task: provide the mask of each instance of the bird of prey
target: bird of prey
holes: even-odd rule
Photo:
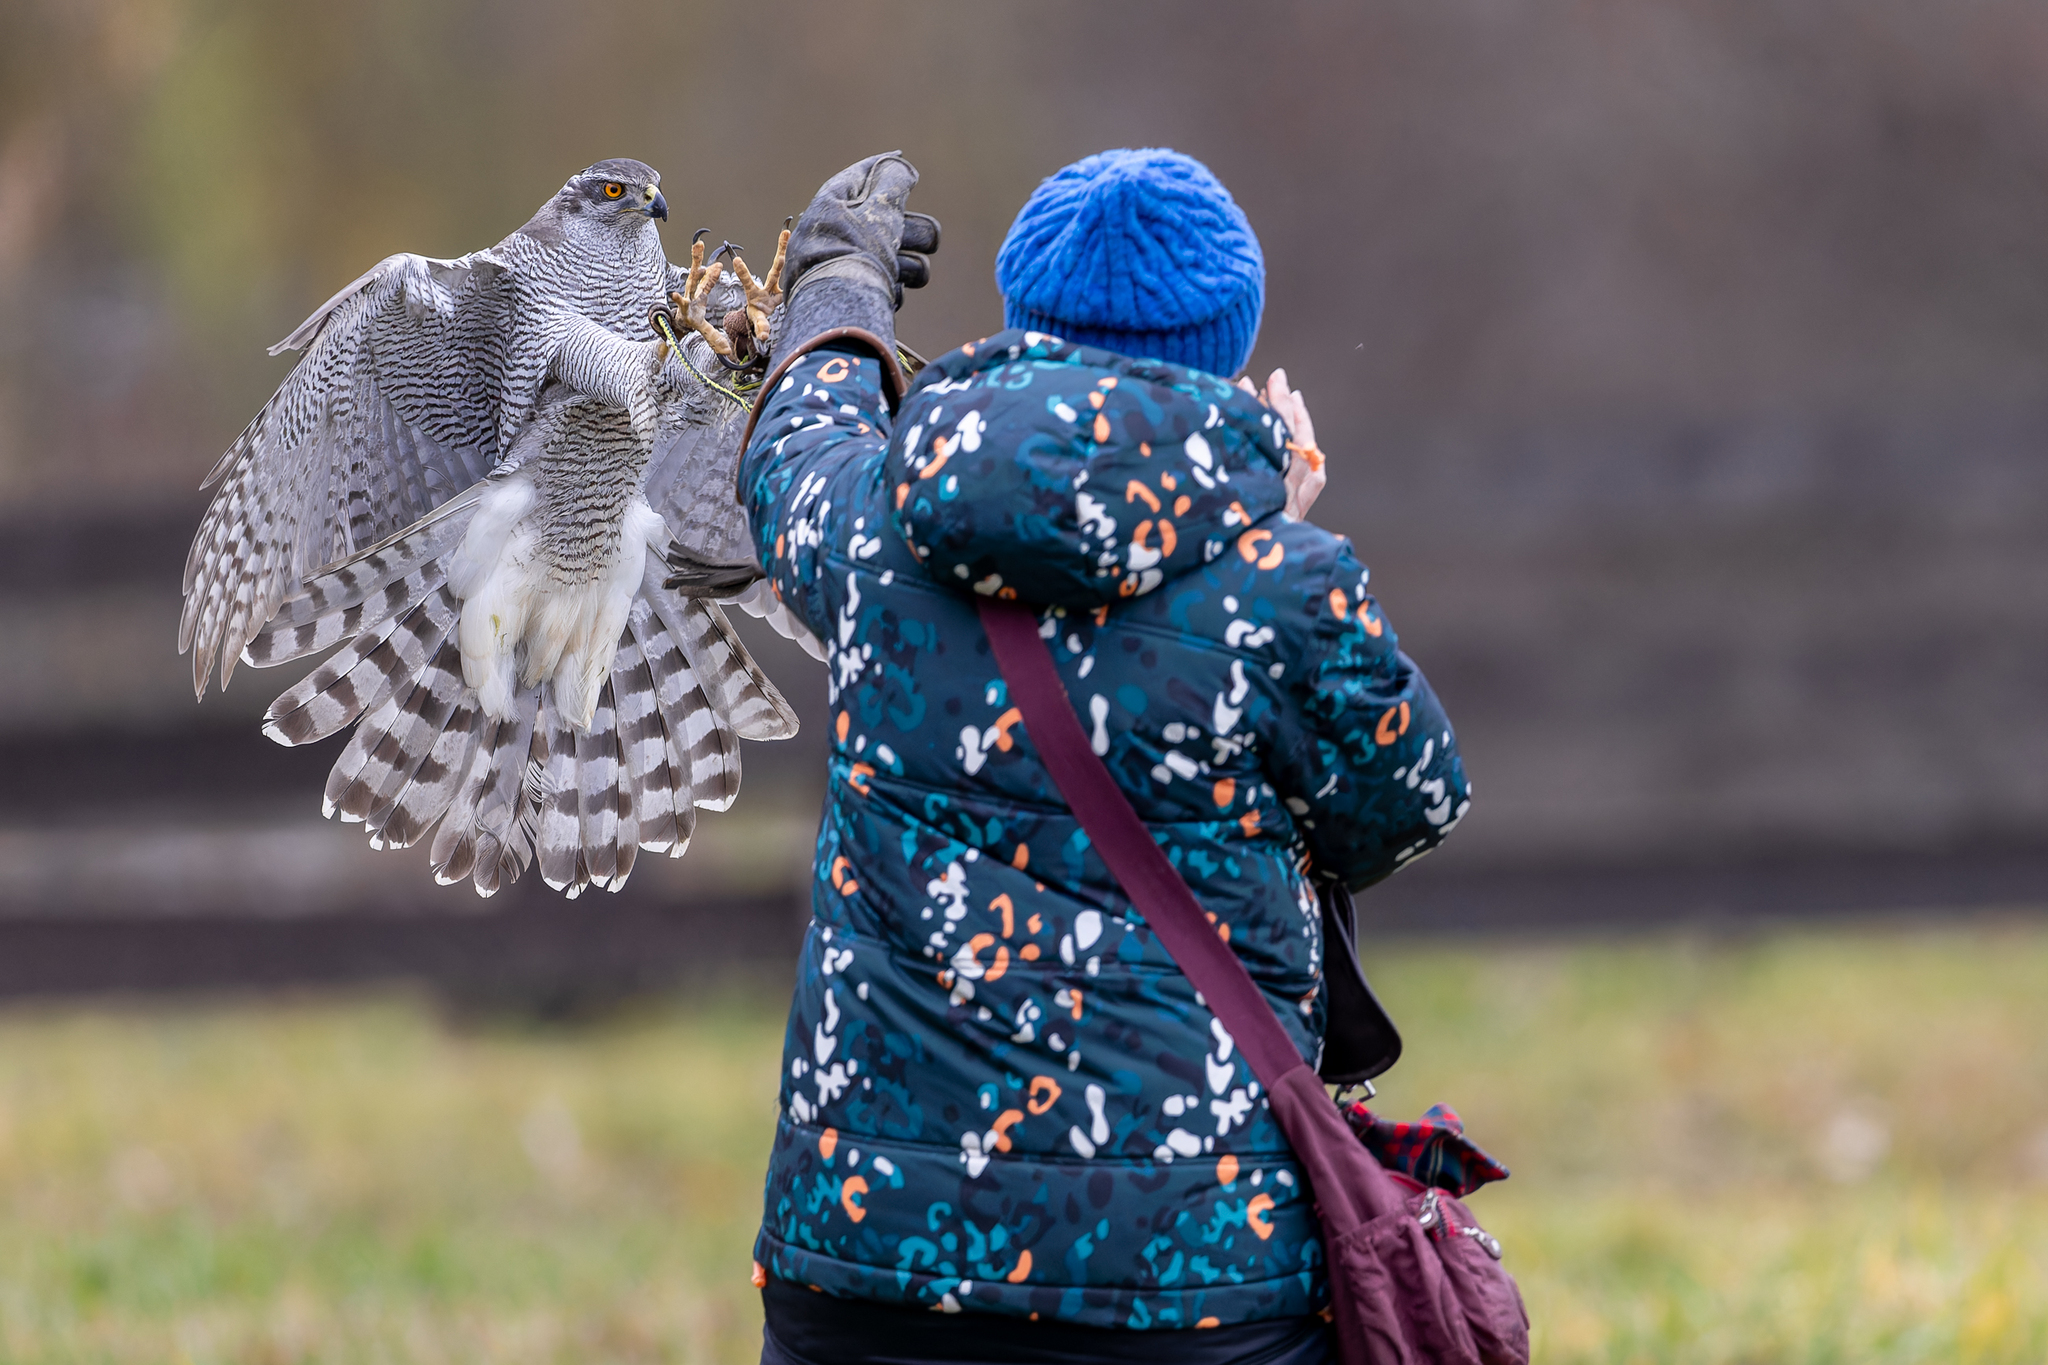
[[[670,269],[646,220],[666,213],[651,169],[615,160],[583,173],[506,243],[452,263],[396,256],[315,314],[286,344],[312,344],[307,356],[217,470],[234,474],[207,512],[188,571],[185,637],[221,655],[223,683],[235,657],[263,666],[341,648],[269,709],[265,733],[294,745],[358,727],[329,776],[325,813],[365,823],[377,847],[406,847],[432,833],[435,876],[490,895],[537,860],[544,880],[563,892],[622,887],[640,847],[681,856],[700,807],[725,810],[738,792],[738,740],[790,736],[796,717],[735,636],[716,597],[800,633],[761,587],[733,486],[744,408],[701,372],[765,359],[766,319],[780,299],[778,269],[758,281],[735,254],[733,274],[705,264],[700,241],[687,274]],[[664,588],[664,551],[713,568],[716,584],[685,597]],[[667,294],[691,335],[644,343],[650,304]],[[713,326],[706,305],[741,327]]]
[[[306,354],[201,485],[218,485],[186,562],[179,650],[193,653],[195,691],[202,693],[216,660],[224,689],[243,646],[307,572],[350,555],[413,523],[490,470],[534,411],[543,386],[553,379],[625,409],[642,437],[652,439],[659,416],[654,386],[664,347],[646,331],[647,312],[675,283],[653,222],[668,215],[657,172],[635,160],[599,161],[573,177],[522,226],[495,246],[451,261],[404,254],[387,257],[320,307],[271,353],[304,349]]]

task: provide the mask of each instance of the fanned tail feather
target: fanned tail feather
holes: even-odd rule
[[[584,863],[579,810],[580,800],[576,738],[549,687],[543,688],[542,723],[536,726],[534,768],[529,778],[538,806],[535,830],[537,861],[542,878],[550,886],[575,898],[591,881]]]
[[[325,738],[386,702],[401,685],[407,686],[454,627],[460,609],[443,584],[409,610],[358,636],[300,683],[277,698],[266,713],[264,732],[278,743],[291,746]]]
[[[752,658],[718,604],[708,598],[680,596],[662,589],[664,562],[651,558],[640,596],[656,605],[689,659],[709,699],[739,737],[760,742],[787,738],[796,734],[799,722],[793,709]]]
[[[691,829],[677,826],[677,785],[669,765],[667,736],[654,693],[654,682],[645,661],[640,635],[652,613],[636,604],[614,665],[611,688],[624,780],[630,783],[637,846],[659,853],[678,852],[677,845],[686,849]],[[693,810],[685,798],[682,809]]]
[[[664,682],[672,663],[657,667],[657,660],[682,658],[645,594],[633,604],[628,621],[628,638],[638,655],[637,668],[623,675],[615,664],[614,672],[622,729],[633,745],[628,752],[638,786],[643,831],[653,832],[645,845],[679,859],[688,851],[696,819],[689,778],[686,739],[674,731],[663,696]]]
[[[514,881],[531,861],[539,795],[531,778],[534,767],[545,758],[543,733],[536,724],[539,696],[530,694],[520,700],[517,718],[501,724],[478,795],[475,844],[475,865],[471,875],[477,894],[487,897]]]
[[[725,810],[740,786],[740,762],[737,737],[717,712],[689,660],[683,637],[708,632],[709,626],[694,613],[664,611],[658,598],[653,611],[663,628],[660,650],[650,640],[647,658],[671,746],[670,765],[685,775],[692,805],[714,810]]]
[[[575,735],[578,797],[581,827],[582,867],[593,885],[615,891],[623,887],[637,844],[637,828],[629,772],[622,763],[612,684],[608,679],[601,693],[591,726]]]
[[[756,741],[772,741],[794,737],[800,724],[794,710],[755,662],[720,607],[713,602],[699,604],[713,630],[704,639],[701,653],[693,657],[693,665],[710,672],[716,681],[708,686],[721,710],[741,738]]]
[[[444,638],[409,690],[395,689],[389,700],[361,721],[329,776],[325,807],[344,821],[366,823],[375,848],[386,844],[379,814],[388,810],[427,760],[460,703],[464,689],[459,648],[453,638]]]
[[[478,806],[483,786],[493,768],[499,734],[509,723],[482,715],[480,708],[466,707],[475,717],[476,741],[456,781],[455,793],[439,824],[429,855],[437,882],[448,886],[471,877],[476,866]]]
[[[373,810],[365,821],[375,846],[405,849],[420,840],[450,809],[462,780],[467,776],[479,743],[483,714],[474,704],[454,706],[441,730],[413,773],[391,798]]]
[[[750,616],[763,620],[777,633],[797,644],[818,661],[826,662],[826,651],[822,642],[774,595],[771,580],[763,579],[754,583],[726,604],[738,607]]]
[[[272,704],[264,729],[282,744],[304,743],[358,726],[329,775],[324,804],[329,816],[364,824],[375,847],[405,847],[431,836],[432,870],[443,885],[467,879],[483,897],[514,881],[533,863],[550,886],[573,898],[589,886],[621,889],[642,847],[680,857],[694,833],[695,807],[726,809],[737,794],[740,779],[739,738],[778,738],[795,730],[795,718],[714,603],[643,591],[633,604],[589,727],[578,731],[563,715],[550,682],[516,692],[512,719],[490,719],[465,681],[457,634],[461,608],[445,581],[447,555],[459,541],[466,518],[453,512],[373,547],[314,578],[249,649],[252,660],[272,661],[345,640],[333,657]]]

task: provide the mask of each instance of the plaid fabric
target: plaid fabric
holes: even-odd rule
[[[1442,1189],[1462,1198],[1487,1183],[1506,1179],[1510,1172],[1465,1136],[1462,1121],[1452,1109],[1442,1104],[1432,1106],[1418,1122],[1396,1122],[1376,1115],[1362,1102],[1345,1106],[1343,1111],[1355,1132],[1383,1166],[1407,1175],[1423,1185]]]

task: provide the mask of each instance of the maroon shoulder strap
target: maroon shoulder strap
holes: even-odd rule
[[[1090,746],[1030,609],[984,598],[977,607],[1011,697],[1042,762],[1098,852],[1157,937],[1227,1029],[1267,1091],[1275,1090],[1282,1075],[1306,1065],[1236,953],[1222,940],[1187,886]]]

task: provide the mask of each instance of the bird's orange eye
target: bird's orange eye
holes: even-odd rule
[[[618,199],[623,195],[624,189],[622,185],[616,182],[606,183],[602,190],[608,199]]]

